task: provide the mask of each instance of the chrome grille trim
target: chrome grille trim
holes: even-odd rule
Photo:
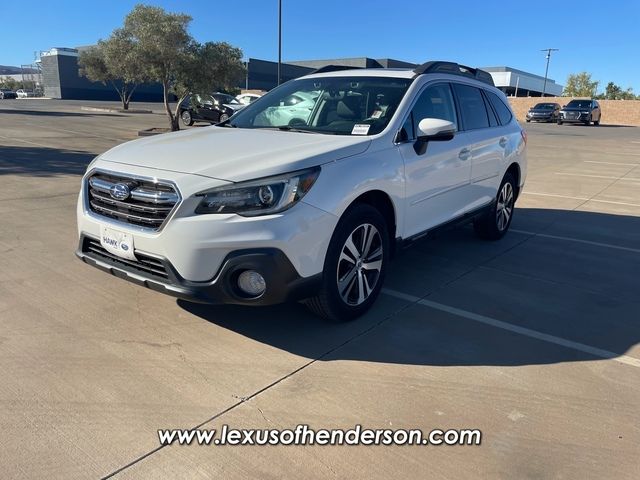
[[[85,212],[101,221],[129,227],[138,230],[148,232],[159,232],[164,225],[178,207],[183,198],[174,182],[148,177],[127,174],[100,169],[93,169],[85,177],[85,192],[84,196]],[[122,200],[111,197],[111,188],[118,183],[125,183],[130,189],[130,194],[128,198]]]

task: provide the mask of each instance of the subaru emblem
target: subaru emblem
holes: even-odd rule
[[[109,192],[111,197],[117,200],[121,201],[125,200],[129,197],[130,193],[130,189],[128,185],[124,183],[117,183],[111,187]]]

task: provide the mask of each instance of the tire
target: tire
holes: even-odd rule
[[[363,314],[373,305],[381,290],[390,256],[388,227],[384,218],[378,210],[367,204],[357,204],[347,210],[337,225],[330,242],[324,264],[322,283],[317,295],[303,301],[312,312],[326,319],[338,322],[342,322],[354,319]]]
[[[530,123],[531,120],[530,119],[526,119],[526,123]]]
[[[504,177],[498,190],[494,204],[488,213],[474,220],[474,228],[479,237],[489,240],[497,240],[503,237],[509,229],[513,217],[517,186],[513,175],[507,173]]]
[[[562,120],[558,120],[557,123],[557,125],[562,125],[563,124]]]
[[[221,123],[224,122],[229,119],[229,115],[225,113],[222,113],[219,118],[219,122],[217,123]]]
[[[191,114],[188,110],[184,110],[181,115],[181,117],[182,121],[185,126],[192,126],[194,122]]]
[[[597,119],[599,120],[593,122],[594,126],[600,126],[600,122],[601,118]]]

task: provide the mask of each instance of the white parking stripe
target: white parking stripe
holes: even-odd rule
[[[557,175],[570,176],[584,177],[593,178],[612,179],[619,180],[623,180],[623,178],[618,176],[608,176],[602,175],[584,174],[574,173],[558,172],[553,172]]]
[[[606,243],[584,240],[571,237],[566,237],[528,231],[515,229],[510,229],[511,232],[553,239],[573,242],[614,249],[636,253],[640,253],[640,249],[633,248],[629,247],[625,247]]]
[[[640,165],[640,164],[632,163],[609,162],[596,161],[584,161],[584,163],[600,164],[611,165],[633,166],[637,166]]]
[[[591,199],[588,198],[571,196],[555,194],[542,193],[527,191],[523,191],[523,194],[552,197],[563,198],[579,200],[586,201]]]
[[[572,199],[576,200],[596,202],[603,203],[629,206],[640,207],[640,204],[626,202],[622,202],[606,200],[593,199],[582,197],[569,196],[565,195],[553,194],[524,191],[523,194],[539,196],[555,197],[560,198]]]
[[[640,368],[640,360],[626,355],[613,352],[541,332],[527,328],[515,325],[489,317],[428,300],[417,297],[400,292],[391,289],[383,288],[382,293],[414,303],[422,305],[474,321],[549,343],[561,346],[605,359],[610,359],[616,362]]]

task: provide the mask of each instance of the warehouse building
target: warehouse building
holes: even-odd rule
[[[45,96],[60,99],[119,100],[118,95],[112,87],[98,82],[92,82],[79,74],[78,63],[78,56],[83,47],[76,48],[53,48],[41,54],[40,62]],[[543,77],[508,67],[482,67],[492,75],[495,85],[508,95],[523,96],[541,96],[543,88],[548,96],[559,96],[564,88],[548,78],[545,86]],[[281,65],[280,72],[282,82],[303,76],[319,68],[329,65],[338,65],[359,68],[415,68],[417,64],[389,58],[377,59],[365,57],[353,58],[290,61]],[[278,62],[250,58],[246,63],[246,76],[237,87],[241,89],[267,91],[278,85]],[[137,87],[131,101],[162,101],[162,87],[158,84],[145,84]]]

